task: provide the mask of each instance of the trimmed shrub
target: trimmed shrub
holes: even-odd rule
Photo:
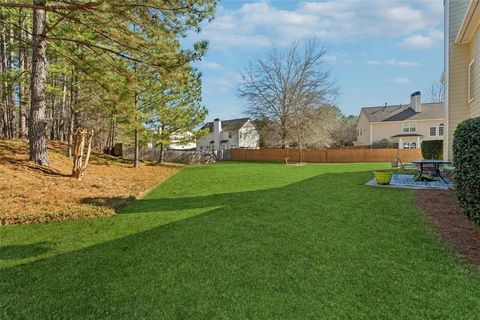
[[[455,176],[456,194],[465,214],[476,223],[480,225],[480,117],[476,117],[465,121],[458,125],[454,134],[453,147],[453,151],[455,170]]]
[[[443,140],[426,140],[421,143],[421,149],[422,155],[424,159],[434,159],[439,160],[443,158]]]

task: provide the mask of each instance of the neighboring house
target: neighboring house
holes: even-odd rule
[[[444,3],[445,8],[444,23],[445,30],[444,34],[445,38],[445,43],[444,47],[445,53],[444,79],[445,85],[445,127],[446,133],[444,141],[444,159],[452,160],[452,151],[453,135],[458,124],[468,118],[480,116],[480,28],[480,0],[445,0]]]
[[[369,146],[373,143],[384,139],[388,140],[395,144],[400,148],[420,148],[421,142],[425,140],[432,140],[443,139],[444,128],[443,113],[444,103],[421,103],[421,93],[418,91],[411,94],[411,99],[410,104],[372,107],[365,107],[361,109],[357,124],[357,140],[355,145],[360,146]]]
[[[184,132],[182,131],[178,131],[180,132],[175,132],[170,135],[170,143],[167,148],[173,150],[195,150],[196,148],[196,143],[192,133],[188,131]]]
[[[197,140],[197,144],[196,145],[197,151],[210,151],[227,150],[237,148],[258,148],[260,139],[258,131],[249,118],[243,118],[239,119],[236,119],[220,121],[219,119],[215,119],[214,122],[207,122],[201,129],[208,128],[209,132],[203,137]]]

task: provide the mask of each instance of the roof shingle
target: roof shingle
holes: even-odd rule
[[[223,120],[221,121],[221,125],[222,131],[233,131],[238,130],[250,119],[248,118],[237,118],[239,119]],[[207,128],[208,128],[210,132],[213,132],[214,126],[214,122],[206,122],[202,128],[202,129]]]
[[[442,119],[444,114],[444,103],[422,103],[421,108],[421,112],[416,112],[409,104],[403,105],[397,105],[373,107],[364,107],[362,110],[369,121],[370,122],[381,122],[396,121],[415,120],[419,120]]]

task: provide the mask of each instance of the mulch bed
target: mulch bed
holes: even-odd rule
[[[72,160],[66,156],[67,145],[55,142],[48,142],[48,151],[51,162],[49,167],[41,167],[28,161],[28,145],[26,140],[0,140],[0,225],[17,224],[24,224],[82,219],[115,215],[118,210],[124,207],[176,172],[181,168],[173,166],[161,166],[150,163],[141,163],[140,168],[132,168],[132,162],[108,156],[101,153],[93,152],[90,161],[85,177],[80,181],[71,177],[72,167]]]
[[[419,207],[422,208],[433,221],[437,232],[442,242],[446,244],[463,255],[475,264],[480,266],[480,227],[475,224],[462,213],[454,194],[452,191],[428,190],[417,190],[416,195],[416,202]]]

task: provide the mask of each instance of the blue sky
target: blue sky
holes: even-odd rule
[[[328,49],[323,61],[326,68],[330,68],[340,90],[340,95],[336,102],[345,114],[358,114],[361,107],[388,104],[408,103],[410,93],[419,90],[426,93],[433,83],[439,81],[443,68],[443,0],[407,0],[295,1],[239,1],[225,0],[220,2],[215,19],[204,26],[199,35],[191,36],[190,40],[205,39],[210,43],[207,55],[197,66],[203,72],[203,102],[209,110],[208,120],[218,117],[224,119],[244,116],[245,103],[236,96],[235,85],[239,78],[239,73],[248,62],[262,56],[272,46],[286,47],[294,39],[302,40],[314,38]]]

